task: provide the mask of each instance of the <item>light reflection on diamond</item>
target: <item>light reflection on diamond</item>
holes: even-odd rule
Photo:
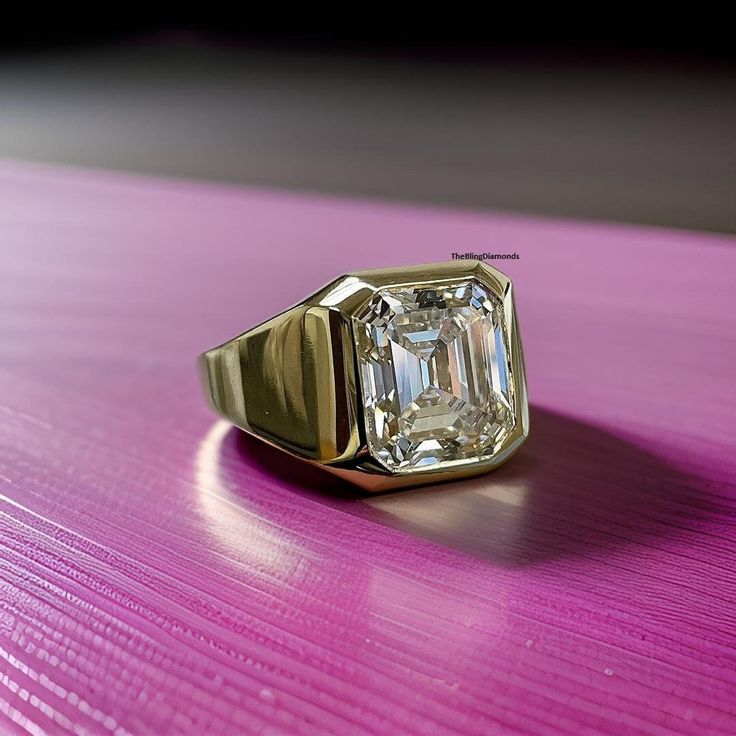
[[[513,382],[509,364],[502,301],[476,279],[461,284],[395,289],[379,291],[356,319],[354,323],[369,448],[376,459],[395,472],[473,461],[490,457],[514,427]]]

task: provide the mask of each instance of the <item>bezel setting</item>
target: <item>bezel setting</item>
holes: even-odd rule
[[[352,321],[367,445],[372,456],[391,473],[421,472],[430,468],[448,468],[468,465],[492,456],[514,426],[514,379],[504,327],[502,300],[475,277],[460,281],[378,290]]]

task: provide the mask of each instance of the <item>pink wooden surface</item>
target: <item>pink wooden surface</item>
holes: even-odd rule
[[[735,342],[736,244],[734,238],[371,204],[5,163],[0,173],[0,487],[0,733],[161,734],[616,734],[733,734],[736,730]],[[445,259],[452,250],[517,250],[521,257],[506,269],[516,281],[533,408],[531,440],[507,466],[483,479],[365,499],[316,472],[307,472],[215,419],[200,396],[194,356],[294,302],[343,270]]]

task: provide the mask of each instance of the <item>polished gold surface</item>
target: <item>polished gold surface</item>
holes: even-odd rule
[[[203,355],[201,361],[206,392],[215,410],[244,430],[301,459],[314,462],[370,492],[374,492],[475,475],[493,469],[509,458],[529,434],[529,421],[523,357],[511,281],[499,271],[479,261],[459,260],[434,264],[356,272],[338,278],[296,306]],[[370,456],[366,443],[353,334],[352,319],[378,290],[393,287],[415,287],[428,284],[461,282],[474,277],[499,297],[504,306],[505,338],[509,348],[508,367],[515,386],[515,426],[491,456],[459,468],[414,469],[392,474]]]

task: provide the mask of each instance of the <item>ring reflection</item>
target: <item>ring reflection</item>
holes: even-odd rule
[[[230,559],[246,565],[250,572],[259,571],[270,576],[287,574],[293,575],[300,559],[298,547],[289,534],[248,507],[248,500],[241,484],[237,490],[230,479],[227,464],[237,465],[239,458],[236,453],[229,460],[228,453],[233,449],[226,440],[233,427],[227,420],[217,420],[210,428],[199,444],[195,457],[194,469],[197,492],[197,505],[218,548]],[[255,484],[252,476],[242,474],[243,483]]]

